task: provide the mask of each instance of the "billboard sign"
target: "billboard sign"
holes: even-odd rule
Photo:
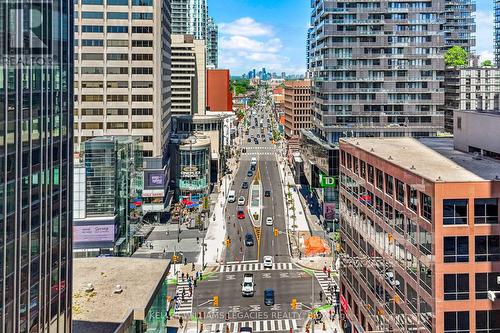
[[[197,166],[186,166],[182,168],[181,173],[181,178],[199,178],[201,174]]]
[[[326,201],[323,205],[323,215],[326,221],[327,220],[334,220],[335,218],[335,203],[326,203]]]
[[[160,170],[156,171],[146,171],[144,172],[145,184],[145,189],[160,188],[164,188],[165,175],[164,174],[163,170]]]
[[[92,242],[114,242],[115,238],[115,228],[114,224],[110,224],[106,225],[73,225],[73,240],[75,243]]]
[[[336,186],[336,181],[334,177],[332,177],[326,176],[322,173],[319,174],[319,179],[320,187],[323,188],[335,188]]]

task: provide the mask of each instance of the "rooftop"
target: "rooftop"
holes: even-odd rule
[[[413,173],[431,181],[456,182],[465,182],[488,181],[493,180],[497,177],[500,177],[500,161],[477,156],[459,151],[453,148],[453,138],[425,138],[417,140],[410,138],[353,138],[341,140],[357,147],[388,162],[396,165]]]
[[[170,264],[170,260],[117,257],[107,258],[79,258],[73,260],[73,310],[74,332],[79,333],[90,332],[111,333],[115,331],[118,326],[131,316],[136,320],[143,320],[161,284],[166,278]],[[88,283],[92,283],[95,292],[87,293],[85,290]],[[113,292],[116,285],[121,285],[122,293]]]

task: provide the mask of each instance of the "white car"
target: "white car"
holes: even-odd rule
[[[245,198],[244,196],[240,196],[238,199],[238,204],[239,206],[243,206],[245,203]]]
[[[266,218],[266,225],[268,226],[272,226],[273,224],[273,217],[269,216]]]
[[[267,268],[272,268],[273,266],[273,260],[272,256],[264,256],[263,260],[264,264],[264,267]]]

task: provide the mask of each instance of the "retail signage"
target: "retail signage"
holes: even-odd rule
[[[181,178],[199,178],[201,174],[197,166],[186,166],[181,169]]]
[[[332,177],[326,176],[321,173],[319,175],[319,179],[320,187],[323,188],[335,188],[336,186],[336,181],[334,177]]]
[[[335,218],[335,203],[325,203],[327,202],[323,203],[323,215],[326,221],[327,220],[334,220]]]
[[[113,223],[108,225],[85,225],[73,226],[73,240],[75,243],[86,242],[113,242],[115,239],[115,227]]]
[[[349,311],[349,307],[348,303],[342,294],[341,296],[340,294],[340,301],[342,308],[345,314],[346,313]]]

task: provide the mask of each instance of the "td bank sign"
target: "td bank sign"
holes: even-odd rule
[[[321,188],[335,188],[336,186],[336,181],[334,177],[330,177],[326,176],[321,173],[320,172],[319,179],[319,183]]]

